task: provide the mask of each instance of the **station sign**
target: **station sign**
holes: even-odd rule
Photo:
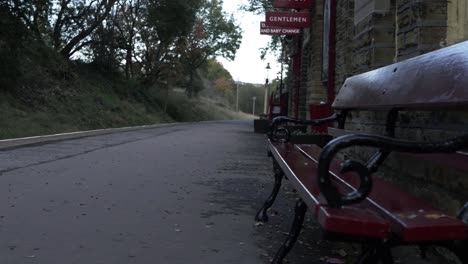
[[[301,28],[307,28],[311,26],[311,12],[288,12],[266,11],[266,20],[265,22],[267,26],[274,27],[280,27]]]
[[[280,27],[275,27],[267,26],[265,22],[261,22],[260,25],[260,34],[263,35],[287,35],[289,36],[300,35],[301,31],[301,29],[300,28]]]
[[[282,8],[301,9],[311,9],[313,6],[313,0],[275,0],[273,4],[274,7],[277,8]]]

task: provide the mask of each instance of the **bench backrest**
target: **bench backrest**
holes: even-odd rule
[[[387,110],[397,108],[403,110],[461,109],[468,108],[468,41],[411,59],[348,78],[341,89],[332,107],[338,109],[365,110]]]
[[[423,111],[468,110],[468,41],[432,52],[421,56],[348,78],[341,89],[333,104],[334,110],[377,111],[403,110],[408,111]],[[468,170],[468,152],[458,152],[453,154],[436,154],[412,155],[417,158],[447,165],[460,169]],[[336,137],[356,132],[344,130],[345,126],[338,128],[329,128],[328,134]],[[394,127],[396,120],[389,115],[387,122],[387,135],[394,136]]]
[[[372,189],[371,175],[375,173],[392,152],[414,153],[413,157],[444,164],[454,168],[468,170],[468,155],[463,152],[456,152],[468,147],[468,134],[452,139],[438,139],[439,141],[426,143],[394,139],[398,122],[400,111],[429,111],[468,110],[468,41],[459,44],[362,74],[351,77],[347,79],[332,105],[337,113],[327,118],[311,120],[300,120],[282,117],[273,120],[269,137],[276,142],[288,142],[290,138],[289,130],[278,125],[282,123],[291,123],[316,126],[328,124],[332,121],[337,121],[339,126],[329,129],[329,135],[336,136],[350,134],[328,142],[321,151],[317,163],[318,184],[321,192],[326,198],[330,206],[335,207],[359,202],[366,198]],[[342,173],[356,172],[360,179],[360,185],[355,192],[343,196],[333,185],[330,170],[334,158],[341,151],[356,146],[367,147],[376,150],[368,161],[364,163],[356,161],[372,153],[359,152],[363,157],[344,161],[341,169]],[[359,126],[360,131],[352,132],[345,130],[349,111],[381,111],[387,113],[385,124],[385,135],[361,135],[368,130]],[[377,122],[372,122],[370,131],[377,131],[381,134],[382,126]],[[400,123],[408,123],[414,116],[405,116]],[[373,119],[374,114],[363,117]]]

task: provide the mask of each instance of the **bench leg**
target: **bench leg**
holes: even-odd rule
[[[376,242],[376,243],[368,246],[358,258],[355,264],[394,264],[394,260],[391,251],[392,250],[383,243]]]
[[[257,213],[255,217],[255,221],[260,222],[267,222],[268,220],[267,211],[273,204],[281,187],[283,176],[284,178],[284,174],[283,172],[275,160],[273,163],[275,182],[272,192],[269,197],[265,202],[263,206]]]
[[[295,217],[290,231],[286,240],[276,254],[271,264],[281,264],[286,256],[293,247],[296,242],[299,235],[302,229],[306,211],[307,211],[307,206],[302,199],[297,201],[295,209]]]

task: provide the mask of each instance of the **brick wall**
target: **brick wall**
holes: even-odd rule
[[[398,54],[398,61],[403,60],[420,55],[446,46],[447,30],[447,22],[448,18],[447,11],[447,0],[397,0],[398,14],[398,28],[397,32]]]
[[[286,73],[287,78],[286,79],[286,87],[288,90],[288,116],[293,117],[295,117],[296,101],[296,87],[295,78],[293,70],[293,66],[294,56],[296,54],[297,50],[297,41],[296,39],[291,37],[286,39],[286,45],[285,49],[286,55],[290,58],[289,62],[290,60],[289,66]],[[301,96],[301,94],[298,95]]]
[[[387,13],[375,13],[368,16],[358,23],[354,28],[354,37],[352,41],[353,45],[353,73],[356,74],[364,72],[390,64],[394,62],[395,52],[395,11],[394,3],[392,0],[392,5]]]
[[[303,80],[302,85],[305,91],[306,97],[307,117],[309,117],[308,108],[309,104],[318,104],[327,100],[326,87],[322,81],[322,62],[323,40],[323,0],[315,0],[315,6],[312,11],[312,18],[313,24],[307,33],[307,41],[305,48],[309,56],[308,64],[303,71]]]
[[[335,87],[336,92],[338,92],[345,80],[354,73],[353,64],[354,59],[353,54],[353,46],[349,44],[353,42],[354,34],[354,0],[343,0],[337,2],[336,41],[336,50]]]
[[[354,16],[354,0],[337,0],[336,81],[335,89],[337,93],[347,77],[384,66],[429,52],[446,46],[448,12],[446,0],[391,0],[389,9],[386,13],[370,14],[355,25]],[[393,153],[381,171],[381,175],[398,183],[404,188],[428,201],[453,213],[467,200],[468,177],[459,171],[444,169],[440,166],[412,159]],[[305,97],[301,102],[301,114],[309,105],[326,101],[326,87],[322,81],[323,5],[323,0],[317,0],[312,13],[313,26],[306,32],[305,36],[301,85],[301,97]],[[437,140],[468,132],[468,115],[457,113],[435,113],[422,112],[418,113],[402,113],[397,124],[397,137],[420,141]],[[382,134],[385,130],[385,113],[352,112],[347,121],[347,129],[368,133],[377,133]],[[374,150],[358,148],[349,151],[345,154],[365,160]]]
[[[301,66],[301,74],[299,94],[300,94],[299,101],[299,118],[304,119],[308,118],[307,111],[307,92],[308,88],[307,84],[309,78],[307,74],[307,69],[310,67],[313,60],[311,54],[311,49],[312,49],[310,45],[308,45],[311,40],[309,31],[305,29],[302,41],[302,47],[305,47],[302,49]]]
[[[397,183],[403,189],[418,196],[440,208],[444,208],[454,215],[468,199],[468,179],[465,172],[453,169],[449,169],[441,165],[395,153],[391,155],[380,169],[378,174]],[[414,141],[438,141],[442,139],[446,139],[468,133],[468,114],[457,112],[401,112],[396,125],[396,137]],[[346,129],[371,134],[384,134],[386,113],[352,112],[347,121]],[[364,161],[376,150],[363,148],[354,148],[344,154]]]
[[[358,23],[354,25],[354,0],[337,0],[337,8],[336,63],[335,88],[337,93],[346,78],[353,75],[365,72],[432,51],[446,46],[448,10],[446,0],[390,0],[391,5],[388,12],[370,14]],[[323,0],[317,0],[314,7],[311,11],[313,24],[311,28],[305,30],[304,36],[301,78],[301,112],[305,111],[307,105],[314,104],[326,101],[326,87],[322,80],[323,15]],[[290,87],[290,95],[294,93]]]

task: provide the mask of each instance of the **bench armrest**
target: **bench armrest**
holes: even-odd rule
[[[284,123],[290,123],[304,125],[318,126],[321,125],[338,120],[339,116],[337,113],[331,116],[323,119],[302,120],[300,119],[295,119],[284,116],[277,117],[272,120],[269,130],[268,135],[269,139],[274,142],[278,142],[285,143],[289,141],[291,136],[290,131],[285,127],[279,126]]]
[[[436,142],[415,142],[395,139],[387,137],[371,135],[352,134],[339,137],[329,142],[322,150],[318,164],[318,184],[329,205],[333,207],[339,207],[344,205],[357,203],[365,199],[370,194],[372,187],[372,174],[376,171],[378,167],[388,156],[391,152],[422,153],[452,153],[468,147],[468,135],[463,136],[444,141]],[[358,174],[361,182],[359,187],[355,192],[345,195],[340,194],[332,182],[329,170],[332,160],[339,151],[354,146],[373,147],[379,149],[379,152],[365,165],[360,162],[348,160],[343,163],[342,173],[350,172],[354,172]]]

